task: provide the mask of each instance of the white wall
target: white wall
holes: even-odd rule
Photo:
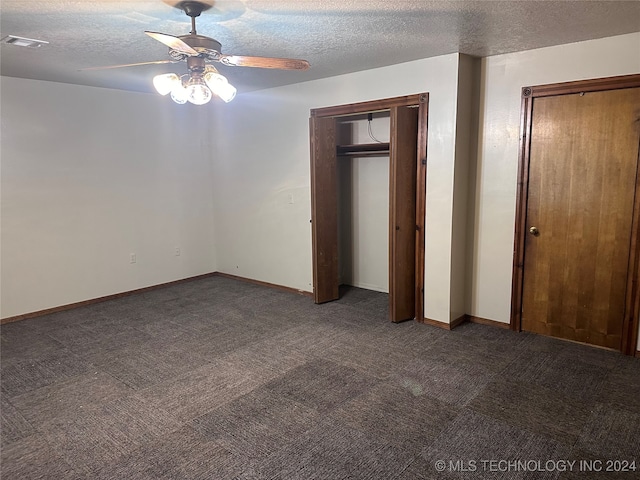
[[[310,177],[308,120],[310,109],[425,92],[430,92],[429,114],[426,247],[425,317],[446,322],[450,320],[449,291],[452,199],[458,59],[458,53],[382,68],[240,95],[221,112],[215,166],[216,243],[218,250],[218,267],[221,271],[309,291],[312,287],[310,208]],[[289,203],[290,194],[294,199],[294,204]]]
[[[389,255],[389,158],[382,156],[340,159],[339,176],[340,199],[339,204],[339,238],[340,242],[339,269],[344,284],[377,291],[388,293],[389,277],[388,261]]]
[[[214,271],[215,264],[210,134],[213,128],[205,110],[188,105],[180,106],[161,96],[37,81],[1,77],[1,314],[2,318],[36,311]],[[137,253],[137,264],[130,264],[130,253]],[[181,248],[181,256],[175,256],[175,247]]]
[[[468,266],[471,283],[467,313],[495,321],[508,323],[510,314],[515,203],[519,137],[520,97],[521,87],[528,86],[636,73],[640,73],[640,33],[620,36],[484,58],[481,67],[480,128],[476,177],[474,183],[474,205],[470,228],[475,239],[472,260]]]

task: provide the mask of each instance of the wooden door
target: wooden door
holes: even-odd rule
[[[389,301],[390,319],[395,322],[415,318],[415,262],[416,240],[416,178],[418,115],[418,108],[401,106],[390,108],[391,131],[390,142],[390,163],[389,266]]]
[[[634,205],[636,191],[640,134],[640,88],[625,88],[616,90],[594,91],[534,98],[532,106],[529,153],[528,189],[525,228],[521,324],[524,330],[616,349],[621,349],[632,249]]]
[[[314,303],[322,303],[339,299],[337,205],[337,187],[336,119],[329,117],[311,117],[310,122],[311,154],[311,198],[313,266]]]

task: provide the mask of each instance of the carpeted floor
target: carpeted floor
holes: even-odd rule
[[[2,446],[1,479],[280,479],[284,480],[485,478],[494,479],[628,479],[640,477],[640,361],[612,352],[538,336],[468,323],[451,332],[414,322],[394,324],[387,321],[387,295],[353,288],[345,289],[341,301],[315,306],[310,298],[220,277],[211,277],[73,310],[1,326]],[[635,459],[637,472],[605,471],[622,469]]]

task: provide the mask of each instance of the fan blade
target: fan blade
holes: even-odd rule
[[[305,60],[282,58],[275,58],[248,56],[226,55],[222,54],[220,57],[219,61],[225,65],[232,66],[250,67],[276,69],[295,70],[307,70],[311,65]]]
[[[188,55],[193,56],[198,55],[198,52],[184,42],[184,41],[177,37],[171,35],[155,32],[145,31],[145,33],[154,39],[164,44],[170,48]]]
[[[90,67],[81,69],[78,71],[91,71],[100,70],[115,69],[119,68],[139,66],[146,65],[160,64],[179,63],[175,60],[160,60],[158,61],[142,62],[140,63],[124,64],[108,66]]]

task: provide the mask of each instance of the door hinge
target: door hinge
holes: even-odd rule
[[[424,165],[426,165],[427,161],[426,163],[426,158],[424,158],[421,160],[421,164]]]

